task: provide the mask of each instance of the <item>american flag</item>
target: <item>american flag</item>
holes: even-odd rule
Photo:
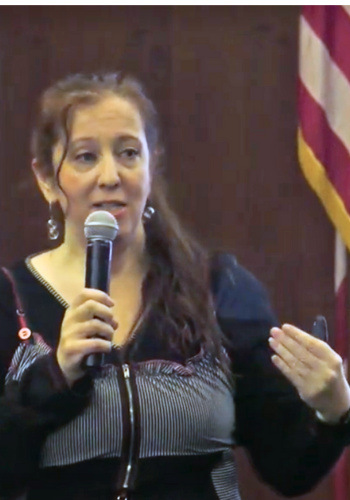
[[[320,199],[330,219],[335,227],[334,282],[336,298],[336,318],[334,342],[335,350],[347,361],[349,350],[347,279],[347,252],[350,248],[350,6],[303,6],[300,21],[299,86],[299,115],[298,148],[300,164],[307,180]],[[349,482],[349,452],[345,452],[334,472],[334,500],[350,500]]]

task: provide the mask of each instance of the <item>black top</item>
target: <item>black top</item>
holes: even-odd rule
[[[267,342],[271,327],[277,324],[265,291],[259,282],[229,255],[221,255],[213,269],[212,290],[214,294],[218,323],[230,342],[229,356],[235,379],[235,389],[232,393],[235,410],[234,443],[245,447],[259,476],[286,497],[307,493],[330,470],[350,440],[350,425],[326,425],[316,419],[314,413],[299,397],[296,391],[271,362],[272,352]],[[97,483],[114,477],[116,468],[122,468],[122,460],[115,458],[83,461],[63,467],[39,468],[41,453],[48,437],[67,427],[87,410],[91,403],[94,390],[94,378],[88,374],[69,388],[57,363],[55,353],[65,306],[49,287],[30,271],[23,261],[12,268],[30,327],[41,335],[46,344],[52,348],[51,352],[35,360],[26,369],[20,379],[4,384],[11,362],[20,345],[18,319],[12,288],[6,276],[0,273],[0,389],[2,396],[0,400],[0,496],[11,496],[24,489],[37,492],[31,498],[56,498],[54,490],[74,477],[86,484],[85,490],[70,495],[64,490],[60,490],[61,497],[79,499],[95,498],[91,492],[95,489],[96,498],[113,498],[106,493],[97,495]],[[142,493],[136,488],[131,498],[140,499],[153,498],[157,487],[157,498],[168,499],[187,498],[226,498],[218,483],[208,487],[202,471],[212,471],[217,461],[218,452],[209,454],[211,459],[203,462],[201,456],[192,457],[188,454],[182,457],[156,457],[140,460],[136,482],[143,484]],[[133,355],[135,365],[156,360],[166,360],[181,365],[175,355],[164,347],[156,322],[152,321],[141,329]],[[168,473],[174,478],[174,472],[185,477],[186,490],[178,490],[178,496],[160,488]]]

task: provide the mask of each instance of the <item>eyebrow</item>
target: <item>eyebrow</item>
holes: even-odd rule
[[[96,141],[96,137],[81,137],[83,138],[78,138],[71,141],[71,145],[77,146],[81,143]],[[129,134],[125,134],[115,138],[118,142],[122,141],[133,140],[140,142],[141,142],[139,138],[133,135]]]

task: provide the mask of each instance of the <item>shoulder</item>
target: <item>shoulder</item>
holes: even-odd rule
[[[15,283],[17,294],[20,301],[19,308],[23,309],[25,313],[25,323],[32,331],[40,334],[48,345],[52,346],[56,346],[59,339],[60,330],[63,317],[65,312],[65,308],[56,296],[40,278],[26,259],[17,263],[9,268]],[[18,341],[19,318],[16,312],[18,307],[16,303],[14,290],[11,286],[11,281],[0,268],[0,338],[1,346],[5,346],[6,351],[5,355],[8,362],[8,353],[13,351],[13,347]],[[0,366],[3,355],[0,348]]]
[[[13,272],[12,269],[8,269],[1,267],[0,270],[0,312],[9,314],[13,311],[15,303],[14,296],[13,288],[11,280],[7,274],[8,270],[12,276]]]
[[[233,316],[241,321],[248,320],[272,320],[274,316],[270,303],[267,291],[263,284],[250,272],[238,262],[236,258],[231,254],[223,253],[213,255],[211,270],[211,277],[212,289],[217,310],[221,316]]]
[[[24,259],[15,263],[8,268],[0,266],[0,320],[5,317],[3,316],[16,317],[17,302],[15,297],[20,297],[20,301],[22,305],[26,298],[30,296],[35,289],[35,281],[26,264],[26,260]],[[0,323],[0,329],[1,327],[1,321]]]
[[[18,319],[16,312],[17,307],[15,299],[15,296],[11,280],[7,275],[3,268],[0,268],[0,341],[1,345],[0,354],[0,395],[3,388],[3,383],[6,371],[10,363],[12,357],[19,343],[17,334],[19,326]],[[16,281],[21,277],[24,272],[24,261],[16,264],[9,269],[11,276],[15,277]]]
[[[278,322],[271,306],[269,296],[265,287],[254,275],[238,262],[234,255],[227,253],[219,253],[212,256],[211,263],[211,287],[213,295],[217,318],[220,326],[224,333],[230,336],[231,340],[248,341],[253,341],[263,337],[265,340],[271,327],[276,326]],[[242,337],[241,331],[249,331],[249,339]]]
[[[15,302],[15,296],[14,289],[27,281],[30,274],[25,263],[25,259],[17,262],[9,268],[0,267],[0,308],[4,310],[12,309]]]

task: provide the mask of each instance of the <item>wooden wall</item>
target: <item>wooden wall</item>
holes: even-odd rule
[[[49,84],[68,73],[123,69],[130,70],[146,83],[161,113],[168,155],[167,166],[171,196],[183,219],[207,246],[225,248],[233,253],[266,284],[280,319],[309,329],[315,314],[324,313],[333,325],[333,230],[320,204],[307,185],[299,169],[296,154],[297,113],[296,108],[298,29],[299,8],[282,6],[232,7],[0,7],[0,260],[3,265],[46,247],[47,208],[35,188],[30,171],[29,140],[35,102],[40,92]],[[242,496],[246,500],[271,500],[279,498],[256,479],[241,451],[239,457]],[[330,483],[327,479],[308,499],[331,500]]]

